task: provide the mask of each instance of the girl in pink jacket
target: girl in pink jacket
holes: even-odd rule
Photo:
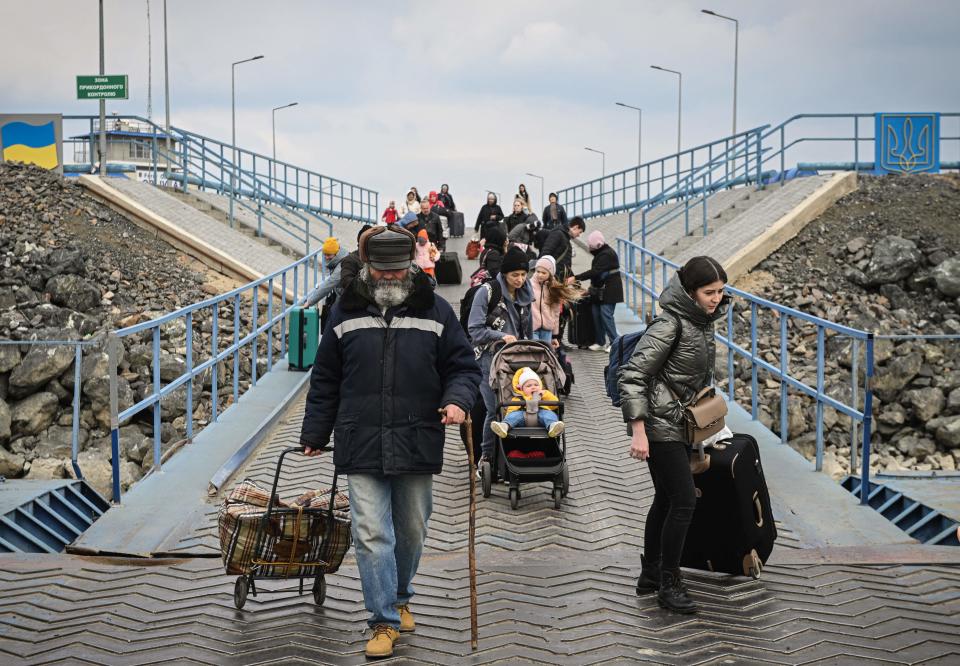
[[[418,232],[415,257],[415,263],[426,273],[435,278],[435,264],[439,256],[439,252],[435,244],[430,243],[426,230],[422,229]]]
[[[556,265],[554,258],[545,254],[536,262],[535,271],[530,280],[534,298],[531,308],[533,321],[533,339],[551,343],[555,336],[559,336],[560,313],[563,306],[576,301],[583,295],[577,287],[559,282],[555,277]],[[559,344],[559,337],[554,345]]]

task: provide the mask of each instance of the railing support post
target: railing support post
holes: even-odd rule
[[[862,463],[860,503],[867,506],[869,500],[870,468],[872,417],[872,404],[873,400],[872,385],[874,373],[874,335],[869,332],[866,344],[866,369],[865,392],[861,459]]]
[[[118,382],[117,375],[118,356],[117,345],[119,341],[111,332],[107,338],[110,413],[112,473],[112,502],[118,506],[121,502],[120,469],[119,426]]]

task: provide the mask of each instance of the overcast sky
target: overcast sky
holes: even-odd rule
[[[607,173],[637,164],[637,113],[614,105],[617,100],[643,108],[643,160],[675,152],[677,77],[648,68],[652,63],[683,71],[683,143],[686,147],[721,137],[731,129],[733,24],[699,13],[705,7],[740,19],[739,128],[778,123],[800,112],[960,111],[960,0],[812,0],[796,3],[727,0],[687,2],[531,0],[472,2],[373,2],[301,0],[168,0],[172,124],[227,141],[230,136],[230,62],[261,54],[266,58],[237,67],[237,135],[240,146],[270,154],[270,108],[295,100],[300,106],[277,112],[277,157],[310,169],[378,190],[382,200],[401,197],[413,183],[423,192],[447,182],[470,220],[487,188],[509,195],[522,180],[538,200],[540,186],[524,172],[544,174],[548,191],[599,176],[600,156],[584,151],[585,145],[605,151]],[[0,0],[4,57],[0,69],[0,112],[97,113],[97,103],[75,100],[75,75],[98,72],[97,0]],[[108,112],[147,114],[147,0],[106,0],[106,72],[130,75],[130,100],[108,104]],[[153,35],[153,118],[163,121],[162,0],[151,0]],[[943,127],[956,136],[958,122]]]

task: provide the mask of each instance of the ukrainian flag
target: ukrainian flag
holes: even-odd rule
[[[0,143],[3,147],[3,160],[8,161],[15,161],[35,164],[44,168],[53,169],[58,167],[57,150],[54,121],[40,125],[34,125],[19,121],[14,121],[0,127]]]

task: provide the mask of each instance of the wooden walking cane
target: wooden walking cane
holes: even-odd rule
[[[471,642],[471,650],[477,650],[478,646],[477,582],[475,548],[476,498],[476,486],[474,456],[474,447],[472,427],[472,417],[468,411],[465,422],[468,457],[469,493],[469,509],[468,554],[470,585]]]

